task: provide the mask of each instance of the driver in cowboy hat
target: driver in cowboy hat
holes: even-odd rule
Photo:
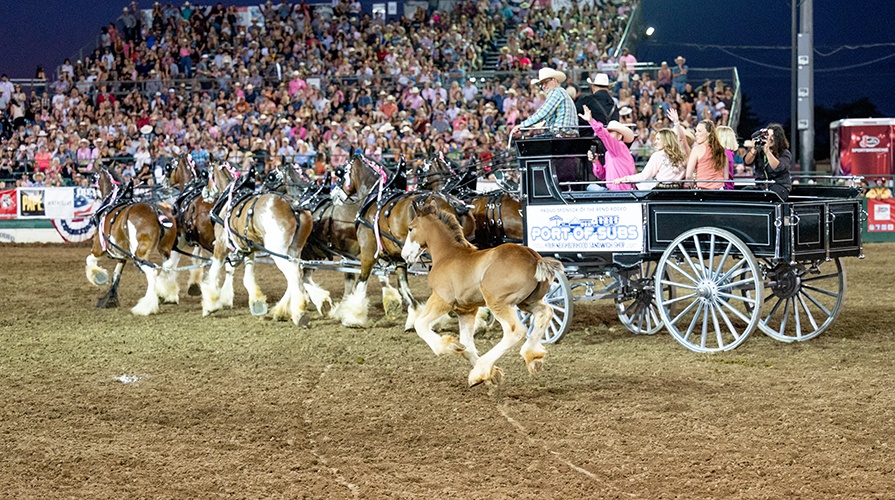
[[[566,91],[559,85],[566,80],[566,75],[562,72],[545,66],[539,70],[537,79],[532,80],[532,84],[537,86],[546,93],[546,99],[536,112],[511,130],[511,137],[521,128],[528,128],[542,121],[544,122],[544,128],[558,136],[571,137],[578,136],[578,121],[574,102]]]

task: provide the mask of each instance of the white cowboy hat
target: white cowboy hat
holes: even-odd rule
[[[511,88],[506,91],[507,94],[511,94],[516,95],[517,93],[517,91],[513,88]]]
[[[610,131],[614,131],[620,133],[625,143],[630,143],[634,140],[635,136],[633,131],[628,127],[615,120],[612,120],[607,124],[605,128]]]
[[[565,90],[569,97],[573,99],[573,100],[577,97],[578,93],[577,89],[574,87],[566,87]]]
[[[390,132],[395,130],[393,126],[389,123],[387,123],[380,127],[379,132],[382,133]]]
[[[154,128],[150,125],[148,124],[143,126],[140,129],[140,133],[143,134],[150,134]]]
[[[566,75],[562,72],[548,67],[544,67],[539,70],[538,75],[537,82],[541,82],[548,79],[552,78],[556,79],[558,83],[562,83],[567,79]]]
[[[678,56],[675,58],[675,62],[679,62],[678,61],[682,62],[686,62],[686,59],[682,56]]]
[[[608,75],[602,73],[598,73],[592,78],[587,78],[587,82],[591,85],[606,87],[610,86],[609,85],[609,80]]]
[[[620,116],[624,116],[631,115],[633,112],[632,108],[628,106],[622,106],[619,110],[619,114]]]

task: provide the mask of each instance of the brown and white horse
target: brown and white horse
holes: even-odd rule
[[[223,201],[215,205],[223,224],[215,226],[216,236],[211,266],[202,287],[203,303],[203,314],[208,315],[224,306],[220,299],[219,277],[221,268],[226,260],[235,256],[245,262],[244,284],[249,295],[249,306],[253,315],[260,316],[267,313],[266,298],[256,283],[254,271],[255,252],[263,251],[268,253],[287,281],[286,292],[271,312],[277,320],[291,319],[295,325],[307,325],[305,288],[302,284],[302,273],[299,256],[314,226],[310,212],[305,209],[294,213],[289,203],[278,194],[266,193],[254,193],[254,182],[250,183],[245,194],[240,193],[229,164],[225,162],[209,171],[208,191],[211,196],[220,195]],[[329,296],[327,291],[321,289],[314,292]]]
[[[473,366],[468,378],[470,387],[486,381],[497,384],[502,381],[503,371],[494,366],[497,360],[526,336],[526,328],[519,319],[518,308],[532,314],[534,327],[532,333],[522,346],[520,353],[530,374],[541,371],[546,350],[540,342],[553,315],[553,310],[543,299],[549,288],[554,272],[562,270],[562,264],[556,260],[542,257],[535,251],[521,245],[505,244],[480,251],[467,241],[454,215],[426,205],[420,208],[410,225],[402,253],[405,262],[416,262],[425,250],[433,258],[427,281],[433,292],[413,324],[417,333],[437,355],[455,353],[463,355]],[[503,328],[503,337],[493,348],[480,357],[474,343],[474,328],[476,313],[480,306],[487,306]],[[431,325],[448,311],[454,311],[459,317],[460,340],[436,334]]]
[[[166,167],[164,180],[170,188],[176,189],[178,194],[174,204],[178,233],[177,248],[193,247],[193,263],[196,267],[189,271],[188,294],[196,296],[201,294],[202,268],[198,266],[202,260],[213,252],[215,236],[214,225],[210,216],[215,199],[207,199],[202,196],[206,184],[204,179],[200,178],[192,158],[188,153],[183,153],[173,164]],[[232,279],[225,282],[222,295],[232,297]]]
[[[132,260],[146,276],[147,282],[146,293],[130,311],[136,315],[149,315],[159,312],[159,297],[166,302],[177,303],[179,292],[174,271],[179,255],[171,252],[177,237],[177,232],[171,211],[165,206],[155,206],[148,203],[125,200],[117,202],[120,186],[114,182],[110,173],[104,169],[99,172],[98,184],[104,202],[97,214],[97,231],[94,237],[91,254],[86,257],[86,277],[92,284],[100,286],[109,281],[108,272],[98,265],[98,258],[104,255],[117,261],[110,286],[106,294],[97,302],[97,307],[104,308],[118,307],[118,287],[123,269],[128,260]]]
[[[387,189],[388,175],[382,167],[371,160],[358,155],[347,164],[345,175],[334,191],[334,197],[343,200],[355,199],[360,204],[356,225],[358,243],[360,250],[361,271],[352,293],[345,297],[332,314],[346,326],[353,327],[365,326],[367,322],[369,302],[366,296],[367,282],[378,260],[393,261],[398,279],[400,296],[392,299],[387,294],[390,287],[383,285],[383,305],[388,312],[390,303],[396,298],[399,309],[402,300],[406,303],[408,316],[404,329],[410,330],[421,305],[412,295],[407,279],[407,265],[401,258],[401,251],[408,226],[413,218],[412,204],[430,205],[455,214],[454,204],[462,206],[462,202],[441,193],[431,192],[406,193],[400,190],[391,191]],[[467,234],[472,234],[474,227],[470,218],[463,217]]]

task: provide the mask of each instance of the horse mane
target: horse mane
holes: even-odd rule
[[[423,207],[420,215],[432,215],[436,216],[438,220],[446,226],[456,241],[466,247],[476,249],[475,245],[466,240],[462,228],[454,214],[449,213],[430,205],[427,205]]]

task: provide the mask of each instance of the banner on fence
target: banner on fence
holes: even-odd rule
[[[11,189],[7,190],[0,190],[0,219],[16,219],[18,211],[17,194],[15,189]]]
[[[868,199],[868,213],[867,228],[868,232],[895,232],[895,199],[878,200]]]

